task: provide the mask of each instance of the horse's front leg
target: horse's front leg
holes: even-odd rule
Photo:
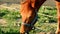
[[[57,16],[58,24],[56,34],[60,34],[60,0],[56,0],[56,4],[57,10]]]

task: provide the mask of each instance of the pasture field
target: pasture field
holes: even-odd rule
[[[57,26],[57,11],[56,7],[44,6],[42,6],[39,10],[38,14],[37,12],[38,16],[38,20],[36,24],[33,26],[35,26],[35,30],[30,31],[30,34],[34,34],[47,33],[53,33],[54,34],[55,30],[56,32]],[[3,8],[4,9],[0,9],[0,34],[19,34],[19,30],[22,22],[21,20],[21,16],[18,10],[10,10]]]

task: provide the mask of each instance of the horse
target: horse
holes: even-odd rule
[[[20,11],[22,18],[22,22],[21,26],[20,31],[21,34],[25,34],[25,33],[29,34],[29,30],[30,32],[34,26],[35,22],[36,24],[37,18],[37,13],[39,9],[46,0],[21,0],[21,2],[20,6],[21,4]],[[60,0],[55,0],[57,9],[57,20],[58,24],[56,32],[56,34],[60,34]]]

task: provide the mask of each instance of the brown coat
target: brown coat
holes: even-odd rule
[[[36,16],[36,14],[38,11],[38,10],[41,6],[46,0],[25,0],[21,2],[21,7],[20,11],[22,18],[22,22],[27,24],[31,24],[33,20]],[[58,16],[58,28],[57,33],[60,32],[60,0],[56,0],[56,4],[57,8],[58,12],[57,10]],[[28,27],[22,24],[20,30],[21,33],[23,34],[27,31],[29,31],[33,28],[32,27]]]

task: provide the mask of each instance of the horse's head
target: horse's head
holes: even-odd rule
[[[25,33],[30,31],[35,23],[37,18],[36,16],[36,12],[37,13],[35,9],[37,9],[33,6],[35,5],[35,0],[32,2],[28,0],[26,1],[24,2],[26,3],[22,3],[21,6],[20,12],[22,17],[22,22],[20,30],[20,33],[25,34]],[[27,1],[28,1],[28,2],[27,3]]]
[[[22,22],[20,32],[24,34],[25,33],[30,31],[33,27],[33,26],[35,23],[37,19],[37,17],[36,13],[35,13],[31,11],[31,12],[24,13],[20,14],[22,15]]]
[[[25,8],[24,9],[21,13],[22,17],[22,22],[20,30],[20,32],[24,34],[25,32],[29,32],[32,28],[36,21],[37,17],[36,11],[34,9],[30,9],[28,8],[28,11],[26,8],[28,7]],[[24,13],[24,11],[25,11],[25,12]]]

